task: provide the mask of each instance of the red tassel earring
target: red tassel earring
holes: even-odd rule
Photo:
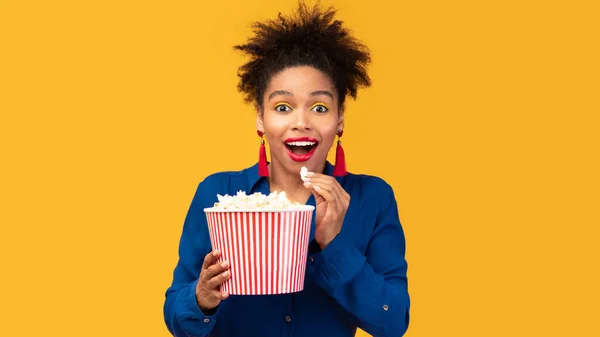
[[[268,164],[265,145],[265,142],[263,138],[263,132],[259,131],[257,131],[258,136],[261,137],[261,144],[259,152],[258,172],[260,177],[268,177],[269,175],[268,168]]]
[[[338,142],[336,150],[336,160],[332,176],[345,176],[347,173],[346,169],[345,154],[341,144],[341,140],[340,139],[343,133],[343,129],[337,132],[338,138]]]

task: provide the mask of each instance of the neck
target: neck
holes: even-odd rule
[[[291,172],[287,170],[279,163],[275,161],[272,161],[269,166],[269,182],[270,192],[277,191],[286,193],[289,200],[297,202],[301,204],[305,204],[311,194],[310,190],[304,187],[303,182],[300,176],[300,172]],[[325,167],[325,162],[317,168],[316,172],[323,172]]]

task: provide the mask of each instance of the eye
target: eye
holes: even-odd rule
[[[276,104],[275,110],[279,112],[288,112],[292,110],[290,106],[286,104],[278,104],[277,106]]]
[[[318,104],[314,106],[313,107],[311,110],[319,113],[324,113],[328,111],[328,108],[325,106],[321,104]]]

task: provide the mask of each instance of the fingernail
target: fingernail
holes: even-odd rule
[[[222,296],[222,298],[227,298],[228,297],[228,293],[224,292],[226,293],[224,293],[220,296]]]
[[[227,262],[223,262],[222,264],[221,262],[221,267],[226,268],[227,266]]]
[[[225,278],[229,277],[230,273],[231,272],[227,271],[223,273],[223,277],[225,277]]]
[[[321,189],[318,185],[314,185],[314,189],[318,191]]]
[[[308,172],[306,175],[306,177],[313,177],[314,176],[314,172]]]
[[[213,256],[217,256],[218,255],[218,251],[216,250],[213,251]]]

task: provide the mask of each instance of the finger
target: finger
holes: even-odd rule
[[[314,186],[310,183],[305,181],[304,186],[309,189],[317,202],[318,203],[322,197],[323,200],[324,199],[316,190],[315,192]]]
[[[345,212],[349,207],[350,201],[350,196],[337,182],[330,187],[324,187],[319,184],[314,185],[322,189],[325,188],[325,193],[322,193],[324,198],[328,201],[331,206],[332,210],[341,212]],[[325,195],[326,192],[329,192],[332,196],[329,200]]]
[[[346,209],[347,207],[348,209],[350,202],[351,199],[349,194],[344,190],[342,194],[343,194],[345,202]]]
[[[320,176],[318,177],[311,178],[311,179],[307,182],[314,185],[318,185],[321,188],[329,190],[331,192],[333,192],[334,185],[335,181],[333,181],[325,176]]]
[[[330,184],[331,186],[330,191],[340,199],[344,204],[349,205],[350,197],[350,196],[346,191],[340,184],[338,180],[330,176],[322,175],[321,176],[326,183],[324,184]]]
[[[316,192],[312,186],[319,186],[319,188],[324,189],[330,192],[333,197],[334,198],[327,201],[339,203],[339,209],[347,209],[349,205],[350,197],[349,195],[343,188],[336,179],[330,176],[322,174],[317,174],[313,173],[310,176],[304,184],[304,186],[311,189],[311,191],[316,198],[322,194],[317,192]]]
[[[304,186],[309,189],[311,190],[312,194],[316,197],[322,197],[322,195],[317,191],[315,189],[316,184],[310,181],[306,181],[308,182],[304,182]],[[322,185],[321,183],[318,187],[322,189],[324,187],[320,186]]]
[[[339,200],[341,207],[341,209],[343,209],[347,210],[349,206],[350,202],[350,196],[341,186],[336,188],[338,192],[337,192],[339,196]]]
[[[311,172],[307,172],[306,177],[309,178],[317,177],[322,176],[327,176],[321,173]]]
[[[223,300],[229,297],[229,293],[225,291],[221,291],[218,289],[210,288],[213,290],[208,290],[208,296],[214,297],[215,298],[219,300]]]
[[[312,172],[309,172],[306,176],[306,181],[311,181],[315,179],[325,180],[336,181],[334,177],[324,174]]]
[[[349,204],[350,198],[350,196],[342,186],[338,183],[339,184],[334,184],[334,188],[335,188],[338,194],[341,198],[346,204]]]
[[[328,202],[332,205],[336,203],[336,197],[326,188],[317,184],[311,182],[310,185],[311,185],[313,190],[320,195]]]
[[[231,273],[228,269],[226,271],[211,278],[209,280],[207,283],[207,287],[210,289],[215,289],[226,281],[231,277]]]
[[[327,176],[322,176],[311,179],[310,183],[328,191],[332,194],[335,198],[343,203],[347,203],[349,200],[349,196],[341,186],[338,181],[331,177]]]
[[[340,190],[344,190],[343,189],[337,179],[331,176],[326,175],[322,174],[315,174],[315,175],[307,179],[307,181],[315,183],[316,182],[323,185],[330,186],[332,191],[334,187],[339,187]]]
[[[210,266],[205,272],[205,279],[209,280],[214,277],[229,269],[230,266],[228,261],[224,261],[224,262]]]
[[[307,182],[306,184],[305,182],[305,187],[309,188],[315,197],[316,198],[324,198],[327,202],[331,202],[331,203],[335,202],[335,198],[334,195],[329,191],[330,187],[325,186],[325,184],[309,182]]]
[[[207,269],[211,266],[215,264],[218,259],[219,255],[220,257],[220,252],[217,250],[213,250],[206,255],[203,262],[202,269]]]

